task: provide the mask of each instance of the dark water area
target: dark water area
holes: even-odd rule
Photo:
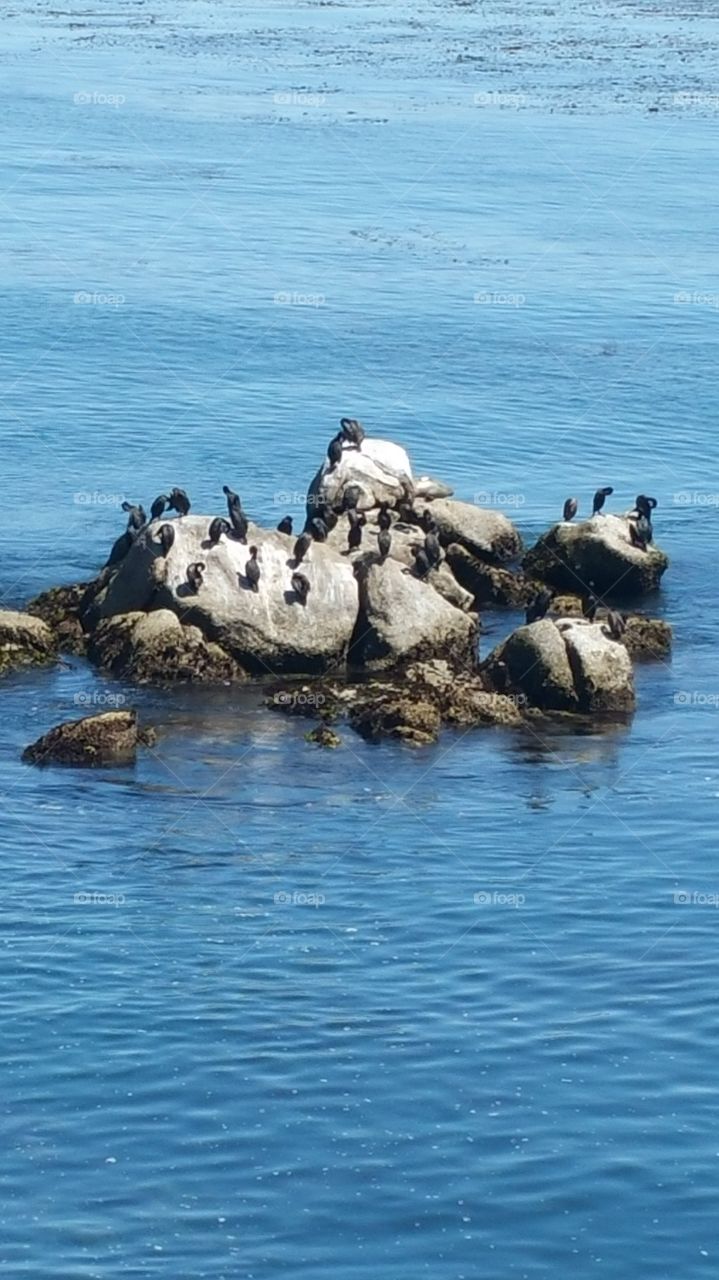
[[[452,1280],[709,1277],[717,1270],[717,873],[717,473],[716,110],[713,5],[598,4],[588,13],[501,4],[228,5],[163,3],[5,9],[0,47],[5,145],[0,166],[3,607],[21,607],[39,589],[92,576],[123,524],[119,505],[184,484],[197,511],[221,512],[223,482],[239,489],[253,517],[268,523],[301,510],[305,491],[342,413],[407,447],[417,469],[452,483],[459,498],[505,509],[530,544],[575,492],[586,507],[599,484],[613,484],[619,511],[641,491],[657,495],[656,538],[672,559],[660,593],[644,605],[675,627],[674,657],[637,668],[638,712],[628,724],[447,733],[428,750],[368,744],[346,730],[338,752],[318,752],[303,740],[308,724],[266,712],[251,689],[135,689],[72,658],[56,670],[14,674],[2,680],[3,1054],[0,1252],[7,1275],[55,1277],[333,1277]],[[131,770],[33,770],[19,763],[21,750],[55,722],[112,705],[134,705],[159,736]],[[482,654],[517,622],[517,614],[485,613]]]

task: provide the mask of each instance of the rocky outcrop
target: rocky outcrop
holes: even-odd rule
[[[52,631],[58,648],[61,652],[84,655],[86,651],[86,637],[80,616],[93,583],[84,582],[50,589],[42,593],[29,602],[27,606],[28,613],[43,620]]]
[[[57,725],[24,751],[22,758],[24,762],[39,765],[54,763],[69,765],[95,766],[128,763],[134,760],[138,745],[151,745],[155,740],[154,730],[140,730],[135,711],[113,711]]]
[[[56,657],[56,643],[54,635],[46,623],[39,618],[26,613],[4,610],[0,612],[0,676],[13,670],[27,665],[40,665],[52,662]]]
[[[585,521],[559,523],[549,530],[524,557],[523,567],[527,575],[541,580],[558,590],[581,594],[592,592],[599,595],[619,598],[639,595],[656,589],[668,565],[668,557],[653,544],[645,551],[633,546],[630,540],[628,519],[620,516],[599,514]]]
[[[620,639],[633,659],[663,659],[671,653],[673,641],[673,633],[671,625],[664,620],[651,618],[641,614],[626,614],[624,618],[626,630]],[[554,598],[550,612],[560,617],[583,617],[583,602],[580,596],[565,594]],[[596,622],[606,625],[607,609],[601,606],[597,611]]]
[[[535,591],[522,574],[480,560],[464,547],[457,543],[450,543],[446,549],[446,562],[456,580],[472,597],[476,607],[487,605],[515,607],[526,604]]]
[[[356,574],[359,586],[359,615],[351,649],[351,663],[373,670],[388,669],[401,663],[441,657],[458,666],[471,665],[475,660],[477,641],[477,620],[447,602],[431,585],[416,578],[397,562],[391,559],[381,563],[369,561],[356,562]]]
[[[358,734],[372,742],[389,736],[413,745],[425,745],[436,740],[443,726],[483,727],[494,726],[518,728],[531,711],[525,708],[526,698],[495,693],[486,687],[478,675],[465,671],[458,671],[445,661],[435,660],[407,665],[400,673],[354,683],[327,681],[291,688],[285,685],[268,696],[267,705],[291,715],[321,715],[323,723],[316,732],[321,733],[330,722],[346,719]]]
[[[196,626],[208,642],[217,644],[239,667],[257,674],[288,672],[319,672],[345,659],[357,619],[358,595],[351,564],[328,544],[315,542],[299,568],[311,583],[307,604],[302,604],[292,587],[294,539],[250,524],[246,544],[225,535],[215,547],[208,540],[209,518],[192,515],[172,520],[176,540],[165,559],[156,540],[159,522],[150,525],[146,536],[136,541],[109,586],[98,596],[93,608],[96,620],[141,611],[164,609],[175,613],[185,625]],[[250,544],[259,547],[260,582],[258,592],[252,590],[245,574]],[[187,566],[199,562],[205,565],[203,583],[194,595],[187,581]]]
[[[419,514],[428,508],[439,529],[440,539],[445,546],[456,543],[481,560],[500,565],[518,557],[522,548],[521,537],[512,522],[502,513],[451,499],[439,499],[427,504],[415,503]]]
[[[99,623],[90,639],[89,656],[97,664],[117,674],[138,682],[169,683],[228,683],[245,679],[245,673],[232,658],[216,643],[207,641],[199,628],[182,623],[174,612],[162,609],[147,613],[137,612],[114,616]]]
[[[515,631],[491,653],[480,669],[483,679],[499,692],[523,694],[531,705],[543,711],[560,711],[584,713],[629,711],[636,705],[631,661],[624,645],[609,638],[605,625],[572,618],[555,621],[545,618]]]
[[[402,447],[390,441],[366,436],[360,448],[344,443],[341,461],[332,468],[327,459],[311,482],[307,497],[307,514],[313,517],[318,506],[342,509],[346,492],[351,486],[357,490],[357,506],[360,511],[366,511],[384,502],[394,505],[401,496],[403,485],[412,482],[412,468],[408,454]]]

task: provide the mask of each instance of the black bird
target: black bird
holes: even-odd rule
[[[128,514],[128,531],[138,532],[146,523],[147,519],[144,509],[140,504],[134,505],[126,501],[122,502],[122,510]]]
[[[296,540],[293,553],[293,557],[297,566],[301,563],[312,545],[313,540],[311,534],[307,532],[303,532]]]
[[[438,533],[438,526],[429,508],[428,508],[422,513],[421,522],[422,527],[426,533]]]
[[[238,494],[231,490],[228,485],[223,485],[223,492],[227,499],[228,511],[231,514],[233,507],[238,510],[242,510],[241,500]]]
[[[345,488],[343,498],[343,511],[348,512],[351,510],[356,509],[361,496],[361,490],[359,486],[355,484],[351,484]]]
[[[408,524],[412,524],[416,522],[416,517],[411,502],[401,499],[398,504],[397,508],[399,520],[403,523]]]
[[[596,491],[593,500],[593,509],[592,514],[594,515],[600,512],[603,508],[607,497],[614,493],[613,487],[607,486]]]
[[[104,569],[119,563],[127,554],[133,544],[133,538],[132,533],[127,530],[117,538],[112,547]]]
[[[583,598],[582,605],[582,612],[584,617],[591,622],[595,621],[597,611],[599,607],[599,600],[592,594]]]
[[[189,513],[191,505],[189,498],[185,490],[174,486],[169,496],[169,507],[177,511],[180,516],[185,516]]]
[[[422,578],[426,578],[430,572],[431,564],[423,547],[415,547],[412,549],[415,559],[414,570],[417,577]]]
[[[378,535],[378,546],[381,558],[384,560],[389,556],[391,548],[392,540],[390,532],[383,528]]]
[[[380,503],[377,518],[377,522],[380,529],[385,531],[390,529],[392,524],[389,508],[389,504],[385,502]]]
[[[311,536],[314,541],[321,542],[326,541],[328,532],[327,527],[323,520],[319,517],[315,517],[308,522],[307,531]]]
[[[326,527],[328,533],[336,527],[339,518],[335,512],[329,507],[323,507],[318,510],[318,516],[322,521]]]
[[[292,535],[293,529],[293,518],[290,516],[286,516],[278,523],[277,530],[280,532],[287,535]]]
[[[203,573],[206,567],[203,562],[194,562],[187,567],[187,582],[193,594],[197,594],[203,582]]]
[[[655,498],[641,494],[636,497],[635,509],[640,516],[644,516],[651,523],[651,513],[657,507],[658,503]]]
[[[235,535],[241,542],[246,543],[248,527],[248,520],[242,508],[240,496],[224,485],[223,492],[226,495],[227,503],[232,529]]]
[[[331,440],[327,452],[327,454],[330,466],[330,470],[334,470],[337,465],[341,462],[343,454],[342,435],[340,434]]]
[[[432,531],[426,533],[424,544],[424,549],[428,560],[433,567],[439,566],[441,559],[441,546],[436,532]]]
[[[629,536],[631,545],[645,552],[648,550],[648,542],[644,535],[644,531],[640,529],[639,522],[635,523],[631,521],[629,523]]]
[[[155,520],[161,517],[166,509],[169,505],[170,499],[168,495],[159,495],[153,502],[151,506],[151,519]]]
[[[653,539],[653,528],[650,519],[641,513],[636,522],[636,530],[646,543],[651,543]]]
[[[528,606],[526,611],[525,620],[526,624],[530,624],[545,617],[552,602],[553,596],[549,590],[544,589],[537,594],[534,599]]]
[[[245,575],[253,591],[258,593],[261,574],[260,566],[257,560],[258,549],[256,546],[250,547],[250,559],[246,562]]]
[[[563,513],[563,520],[567,522],[571,521],[577,513],[579,505],[577,498],[569,498],[564,502]]]
[[[363,528],[366,523],[366,516],[360,515],[354,511],[349,511],[349,518],[350,526],[348,534],[348,548],[350,551],[358,549],[361,546],[363,534]]]
[[[609,611],[606,621],[607,625],[607,633],[609,637],[617,641],[621,640],[626,630],[626,622],[623,615],[613,611]]]
[[[365,436],[365,432],[361,425],[357,420],[346,418],[340,420],[341,433],[344,438],[349,444],[354,445],[359,451]]]
[[[231,527],[227,520],[221,517],[215,517],[210,524],[208,533],[209,541],[213,547],[218,544],[223,534],[228,535],[231,531]]]
[[[302,605],[305,606],[311,588],[310,583],[306,576],[298,571],[292,574],[291,582],[292,588]]]
[[[162,547],[164,556],[167,557],[175,541],[175,528],[169,523],[165,523],[159,527],[158,535]]]

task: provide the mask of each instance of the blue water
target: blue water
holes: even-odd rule
[[[0,1257],[11,1277],[196,1277],[481,1280],[716,1276],[717,1262],[716,946],[717,701],[717,234],[711,6],[594,5],[591,12],[429,2],[398,12],[383,5],[124,3],[106,11],[72,1],[3,12],[0,171],[3,605],[20,606],[42,588],[92,575],[123,525],[118,505],[183,483],[198,510],[221,510],[221,484],[231,482],[257,519],[294,512],[341,413],[404,443],[417,466],[507,509],[529,541],[558,516],[564,497],[613,483],[620,510],[641,490],[658,495],[656,532],[672,566],[650,610],[675,626],[674,658],[638,670],[639,711],[628,727],[448,733],[427,751],[366,744],[346,730],[340,751],[320,754],[302,740],[306,725],[269,714],[249,690],[135,690],[72,659],[58,670],[13,675],[2,682],[3,1023]],[[160,737],[131,770],[38,772],[19,763],[21,749],[54,723],[111,704],[135,706]],[[483,653],[517,620],[486,612]]]

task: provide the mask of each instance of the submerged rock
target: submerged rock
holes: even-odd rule
[[[321,724],[314,729],[308,732],[305,736],[306,741],[327,749],[335,749],[341,746],[341,737],[325,724]]]
[[[619,712],[634,709],[635,699],[632,665],[625,646],[609,637],[603,624],[571,618],[556,621],[546,618],[517,629],[491,653],[481,668],[482,677],[499,692],[524,694],[531,705],[544,711],[593,712]]]
[[[46,623],[38,617],[31,614],[7,610],[0,610],[0,676],[23,666],[48,664],[56,659],[56,643],[54,635]]]
[[[75,765],[99,766],[130,762],[134,759],[138,745],[152,745],[156,739],[152,729],[142,730],[138,727],[136,711],[113,711],[61,724],[51,729],[23,752],[22,761],[39,765],[53,763]]]
[[[646,552],[634,546],[630,540],[628,519],[620,516],[599,514],[585,521],[559,523],[548,531],[524,557],[523,567],[527,575],[540,579],[560,591],[623,597],[642,594],[656,589],[668,565],[668,556],[652,544]]]

